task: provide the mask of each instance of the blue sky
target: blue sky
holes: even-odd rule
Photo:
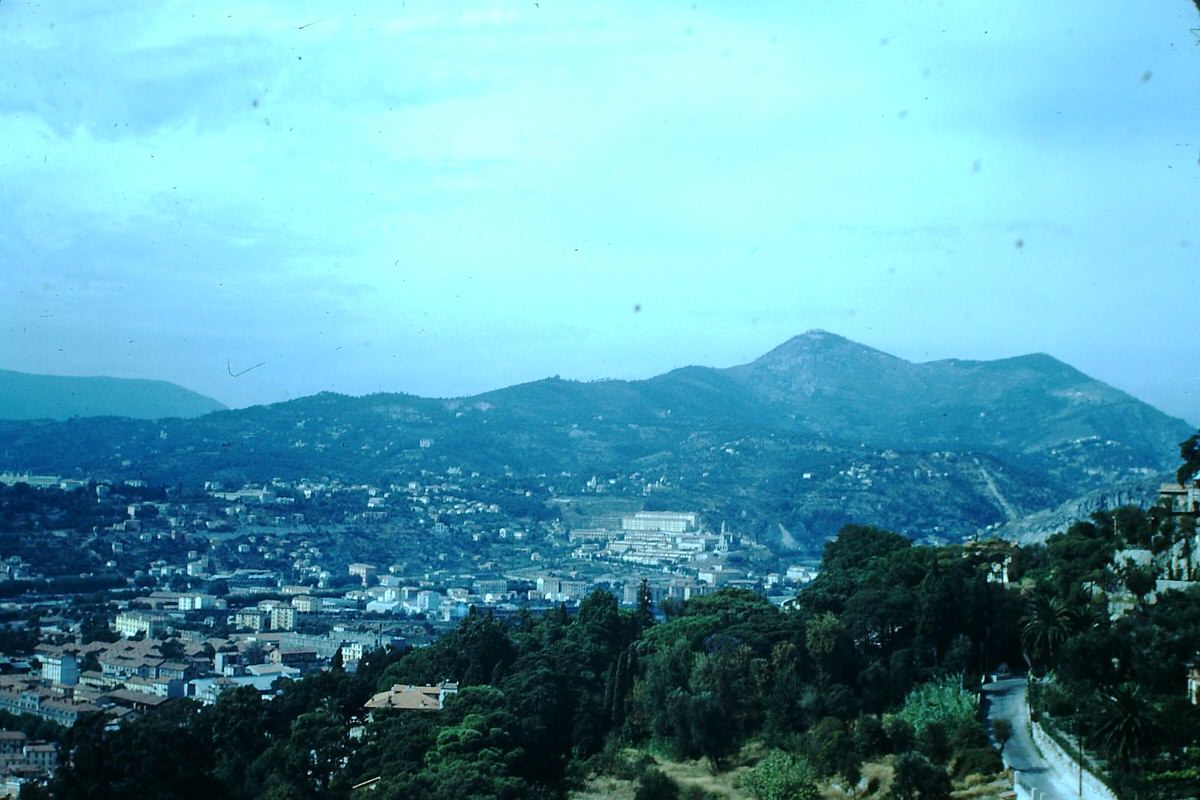
[[[571,378],[645,377],[685,364],[725,366],[748,361],[803,330],[821,327],[915,361],[1048,352],[1169,412],[1200,423],[1200,324],[1195,323],[1200,243],[1200,15],[1190,0],[1125,3],[651,3],[481,2],[329,3],[52,3],[4,0],[0,12],[0,256],[3,271],[1,367],[34,372],[165,378],[237,406],[324,391],[459,395],[556,374]]]

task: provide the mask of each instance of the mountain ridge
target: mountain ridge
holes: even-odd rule
[[[0,423],[0,469],[73,475],[133,477],[155,482],[251,481],[322,476],[357,482],[455,470],[553,480],[558,493],[581,492],[589,476],[609,477],[646,499],[653,483],[656,504],[699,510],[713,520],[754,528],[764,541],[778,544],[780,524],[813,547],[847,522],[872,523],[930,540],[958,540],[1112,486],[1144,484],[1170,472],[1192,427],[1049,356],[1033,354],[994,361],[943,360],[916,364],[820,330],[800,335],[747,364],[725,368],[687,366],[643,380],[576,381],[548,378],[466,397],[438,399],[387,392],[353,397],[328,393],[186,419],[148,421],[108,419]]]
[[[50,419],[62,420],[72,417],[122,416],[137,419],[153,419],[173,417],[192,417],[227,408],[216,400],[173,383],[161,380],[116,378],[105,376],[71,376],[45,375],[0,369],[0,419],[19,420]]]

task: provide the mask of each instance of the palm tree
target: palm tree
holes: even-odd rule
[[[1108,756],[1124,765],[1148,752],[1154,741],[1157,727],[1153,708],[1148,697],[1142,692],[1141,687],[1131,683],[1123,683],[1110,694],[1104,696],[1100,709],[1100,722],[1096,734]]]
[[[1022,644],[1026,652],[1026,658],[1045,663],[1051,659],[1057,649],[1070,635],[1075,629],[1077,621],[1076,613],[1058,597],[1045,592],[1038,592],[1031,597],[1027,606],[1026,613],[1022,620]]]

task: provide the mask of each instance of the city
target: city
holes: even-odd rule
[[[512,518],[487,498],[479,475],[430,476],[387,487],[304,481],[229,487],[210,481],[194,493],[135,484],[112,485],[40,475],[0,474],[6,530],[19,533],[28,556],[10,555],[0,566],[0,614],[8,640],[32,643],[26,652],[4,652],[0,668],[0,711],[70,727],[83,713],[102,712],[116,724],[178,697],[211,704],[222,691],[249,685],[269,699],[278,682],[336,665],[350,672],[372,650],[425,645],[473,612],[506,619],[525,609],[539,613],[562,605],[571,614],[593,589],[607,589],[632,608],[644,590],[656,606],[687,601],[725,586],[753,590],[786,602],[814,575],[814,565],[797,563],[782,571],[761,571],[777,562],[763,549],[720,527],[713,532],[695,512],[609,512],[588,518],[588,527],[566,527],[560,513],[548,519]],[[53,745],[31,741],[14,747],[7,775],[23,778],[49,773]],[[59,572],[69,549],[82,571],[66,577]],[[557,508],[571,505],[571,499],[555,498]]]

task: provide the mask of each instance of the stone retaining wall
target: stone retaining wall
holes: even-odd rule
[[[1048,735],[1039,723],[1033,721],[1032,726],[1033,740],[1045,759],[1059,769],[1074,775],[1079,775],[1079,765],[1052,737]],[[1082,799],[1087,800],[1119,800],[1109,787],[1087,769],[1082,772]]]

